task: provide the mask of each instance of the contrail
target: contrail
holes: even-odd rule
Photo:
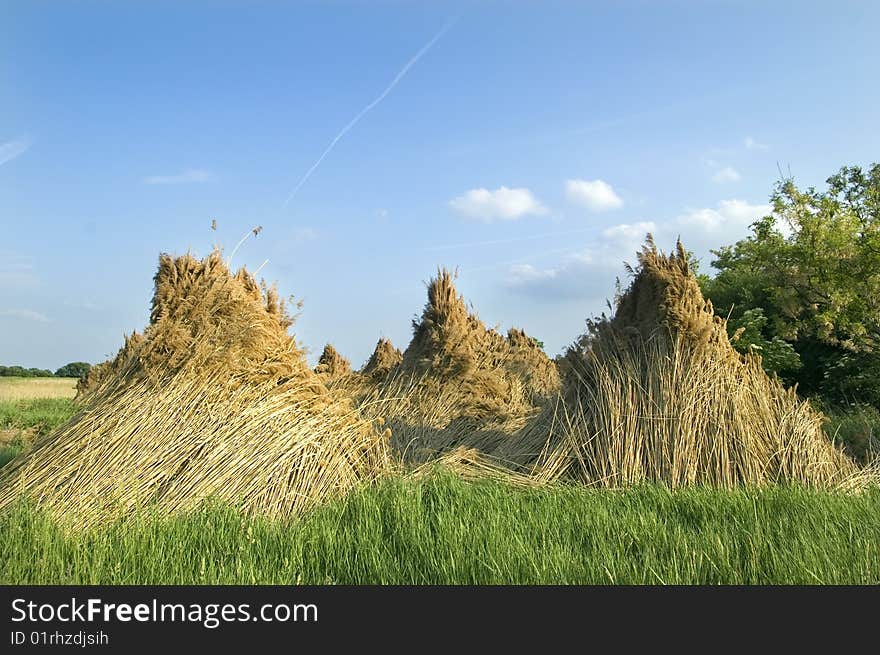
[[[300,180],[283,203],[282,207],[285,208],[342,137],[360,121],[365,115],[385,98],[403,78],[406,74],[432,47],[460,19],[459,15],[449,22],[412,57],[400,70],[392,81],[379,96],[362,109],[332,140],[320,156]]]

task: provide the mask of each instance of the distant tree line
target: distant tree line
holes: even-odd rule
[[[85,376],[88,372],[91,366],[88,362],[71,362],[57,369],[54,373],[49,369],[27,368],[20,366],[4,366],[0,365],[0,377],[60,377],[79,378]]]
[[[737,350],[760,354],[766,371],[777,374],[788,384],[797,384],[799,392],[835,404],[866,403],[880,408],[880,163],[865,170],[858,166],[846,166],[826,180],[827,189],[798,188],[792,178],[779,181],[771,197],[772,213],[752,224],[749,237],[714,251],[712,265],[719,272],[713,277],[700,275],[701,287],[719,315],[728,317],[728,331]]]

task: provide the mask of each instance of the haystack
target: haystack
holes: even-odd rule
[[[369,400],[391,423],[395,444],[408,458],[420,461],[459,446],[473,447],[486,453],[525,424],[558,389],[559,380],[555,365],[543,352],[536,342],[520,330],[510,330],[507,338],[484,325],[469,309],[454,287],[454,274],[440,269],[428,286],[428,301],[419,320],[413,322],[413,337],[400,362],[382,382]]]
[[[0,508],[24,496],[75,526],[93,525],[147,505],[166,513],[189,509],[209,496],[239,505],[244,511],[285,518],[382,472],[388,464],[387,439],[356,413],[349,399],[328,390],[319,376],[310,369],[287,328],[293,323],[273,287],[260,286],[244,268],[233,275],[217,250],[206,258],[160,256],[149,326],[141,335],[128,339],[119,353],[87,386],[81,398],[83,409],[69,422],[37,443],[29,454],[0,469]]]
[[[631,284],[618,299],[614,317],[601,319],[567,352],[564,388],[565,413],[535,469],[539,476],[571,475],[587,483],[608,486],[653,481],[674,487],[693,484],[725,486],[790,482],[826,487],[846,486],[869,476],[829,441],[822,428],[823,416],[776,379],[766,376],[757,357],[740,355],[730,344],[724,320],[714,314],[711,303],[704,299],[688,263],[687,253],[680,241],[671,256],[659,252],[650,238],[640,253]]]
[[[76,387],[76,399],[81,400],[87,395],[95,390],[106,380],[121,370],[143,340],[143,336],[134,330],[130,335],[124,335],[124,344],[115,357],[106,361],[90,367],[86,375],[78,379]]]
[[[380,338],[373,352],[361,371],[363,375],[373,378],[382,378],[386,377],[402,363],[403,356],[400,350],[394,347],[391,341],[386,338]]]
[[[332,344],[326,344],[318,361],[315,371],[316,373],[329,379],[334,379],[346,376],[352,373],[352,369],[349,360],[342,356],[335,348]]]
[[[476,315],[468,311],[464,299],[455,290],[453,274],[442,268],[428,286],[428,300],[420,320],[413,322],[414,337],[403,355],[401,369],[427,378],[441,386],[455,387],[460,397],[462,414],[483,420],[497,421],[529,411],[533,406],[532,401],[558,390],[559,378],[554,365],[533,340],[520,330],[510,329],[507,339],[493,329],[488,329]]]

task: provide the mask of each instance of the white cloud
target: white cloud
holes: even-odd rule
[[[45,315],[35,311],[27,309],[7,309],[5,310],[0,310],[0,317],[18,318],[20,319],[45,323],[51,322],[51,320]]]
[[[538,200],[528,188],[508,188],[503,186],[493,191],[483,188],[473,189],[464,194],[449,201],[450,207],[457,212],[471,219],[487,222],[498,220],[515,220],[524,216],[545,214],[547,210]]]
[[[635,240],[640,241],[644,239],[647,233],[654,233],[658,226],[652,221],[644,221],[631,224],[619,224],[604,230],[603,235],[608,238],[614,240],[633,241]]]
[[[507,273],[507,285],[511,290],[542,302],[581,300],[589,299],[600,300],[614,287],[615,272],[619,269],[622,258],[617,256],[617,251],[604,245],[599,250],[589,249],[573,252],[561,258],[559,262],[549,267],[542,268],[529,264],[523,263],[510,266]]]
[[[188,169],[177,175],[159,175],[146,177],[143,181],[145,184],[156,185],[168,185],[179,184],[198,183],[210,181],[213,177],[209,171],[202,169]]]
[[[735,182],[740,180],[741,176],[739,172],[730,166],[721,168],[712,176],[712,180],[718,183]]]
[[[566,194],[569,200],[586,207],[592,211],[605,211],[619,208],[623,206],[623,200],[619,197],[610,184],[602,180],[566,180]]]
[[[749,150],[767,150],[768,146],[764,144],[759,142],[752,137],[751,136],[747,136],[744,141],[745,148]]]
[[[27,138],[23,137],[18,139],[0,144],[0,166],[16,158],[28,150],[31,144]]]
[[[716,206],[689,210],[678,216],[662,221],[644,221],[615,225],[600,231],[598,240],[587,250],[573,253],[541,266],[525,263],[519,263],[508,268],[506,282],[510,289],[538,301],[575,300],[601,301],[613,292],[615,277],[624,274],[623,261],[633,262],[647,232],[653,233],[657,245],[668,251],[680,236],[686,247],[702,259],[709,261],[710,249],[733,243],[747,235],[751,224],[760,218],[771,213],[772,207],[767,204],[752,204],[743,200],[731,199],[720,201]]]
[[[706,232],[714,232],[734,230],[739,231],[772,211],[772,207],[768,204],[754,205],[742,200],[733,199],[731,200],[722,200],[716,208],[704,208],[691,210],[677,218],[675,222],[678,226],[694,228],[698,228]]]
[[[558,277],[559,269],[539,269],[530,264],[514,264],[509,269],[509,281],[513,284],[521,284],[544,280],[551,280]]]

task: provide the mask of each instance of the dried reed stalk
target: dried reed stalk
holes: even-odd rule
[[[391,469],[388,435],[359,414],[345,394],[329,390],[307,364],[287,330],[292,321],[273,288],[259,285],[244,268],[233,276],[217,251],[206,259],[161,256],[149,325],[143,334],[128,339],[118,355],[82,391],[83,410],[69,422],[37,443],[29,454],[0,469],[0,508],[24,495],[77,528],[109,520],[147,503],[167,513],[190,508],[208,496],[239,504],[246,511],[284,518]]]

